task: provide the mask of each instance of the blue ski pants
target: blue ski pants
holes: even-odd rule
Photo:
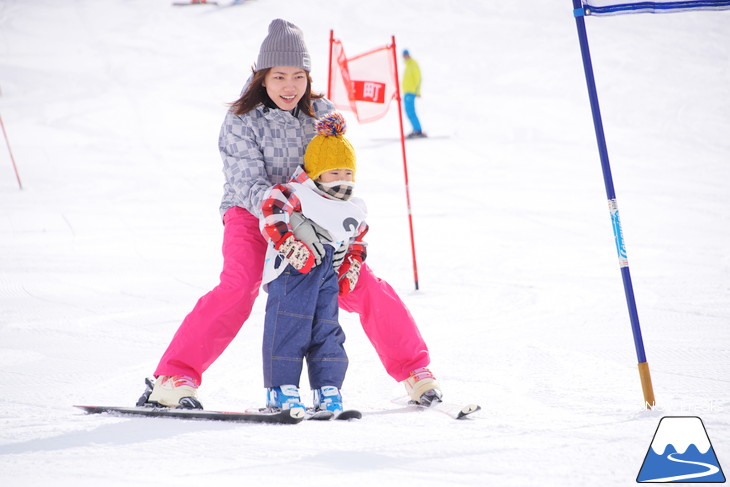
[[[421,132],[422,130],[420,122],[415,109],[415,104],[416,94],[412,93],[405,93],[404,98],[405,112],[413,128],[413,132]]]
[[[264,386],[268,388],[288,384],[299,385],[304,359],[306,357],[310,387],[314,389],[326,386],[342,387],[349,360],[344,349],[345,336],[338,320],[338,279],[332,263],[334,249],[327,244],[326,253],[321,264],[314,267],[309,273],[303,274],[289,265],[279,277],[268,284],[268,295],[264,328],[263,355]]]

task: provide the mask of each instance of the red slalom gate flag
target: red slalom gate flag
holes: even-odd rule
[[[395,64],[394,45],[383,46],[351,58],[347,58],[341,41],[331,38],[331,57],[328,87],[328,97],[338,109],[350,111],[354,113],[358,122],[363,123],[371,122],[379,119],[386,115],[389,109],[391,101],[398,96],[397,68]]]
[[[413,267],[415,289],[419,290],[419,285],[412,214],[409,191],[409,184],[403,123],[397,66],[395,36],[391,36],[391,44],[371,50],[352,58],[346,56],[341,41],[334,39],[333,31],[330,31],[330,64],[328,84],[328,97],[338,109],[353,112],[359,123],[372,122],[385,116],[388,112],[391,102],[394,98],[398,104],[399,132],[405,182],[405,190]]]

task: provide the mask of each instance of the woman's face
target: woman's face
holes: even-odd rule
[[[271,68],[265,77],[263,85],[269,97],[280,109],[288,111],[294,109],[305,94],[308,83],[308,76],[306,71],[298,67],[286,66],[277,66]]]

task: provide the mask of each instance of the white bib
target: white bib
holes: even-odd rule
[[[301,204],[301,213],[328,231],[334,242],[321,242],[325,244],[329,243],[336,249],[356,235],[358,229],[367,216],[367,209],[363,200],[353,196],[348,201],[331,199],[322,196],[309,187],[300,183],[289,182],[288,185],[298,198]],[[270,243],[266,255],[262,282],[266,291],[266,285],[280,275],[288,264]]]
[[[359,198],[353,197],[346,201],[342,200],[336,200],[324,197],[305,185],[298,183],[289,183],[289,185],[300,201],[302,214],[327,230],[333,238],[336,247],[355,235],[360,225],[367,217],[367,211],[364,201]]]

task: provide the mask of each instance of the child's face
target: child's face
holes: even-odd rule
[[[334,169],[321,173],[317,180],[320,182],[327,183],[337,181],[353,181],[353,171],[350,169]]]

